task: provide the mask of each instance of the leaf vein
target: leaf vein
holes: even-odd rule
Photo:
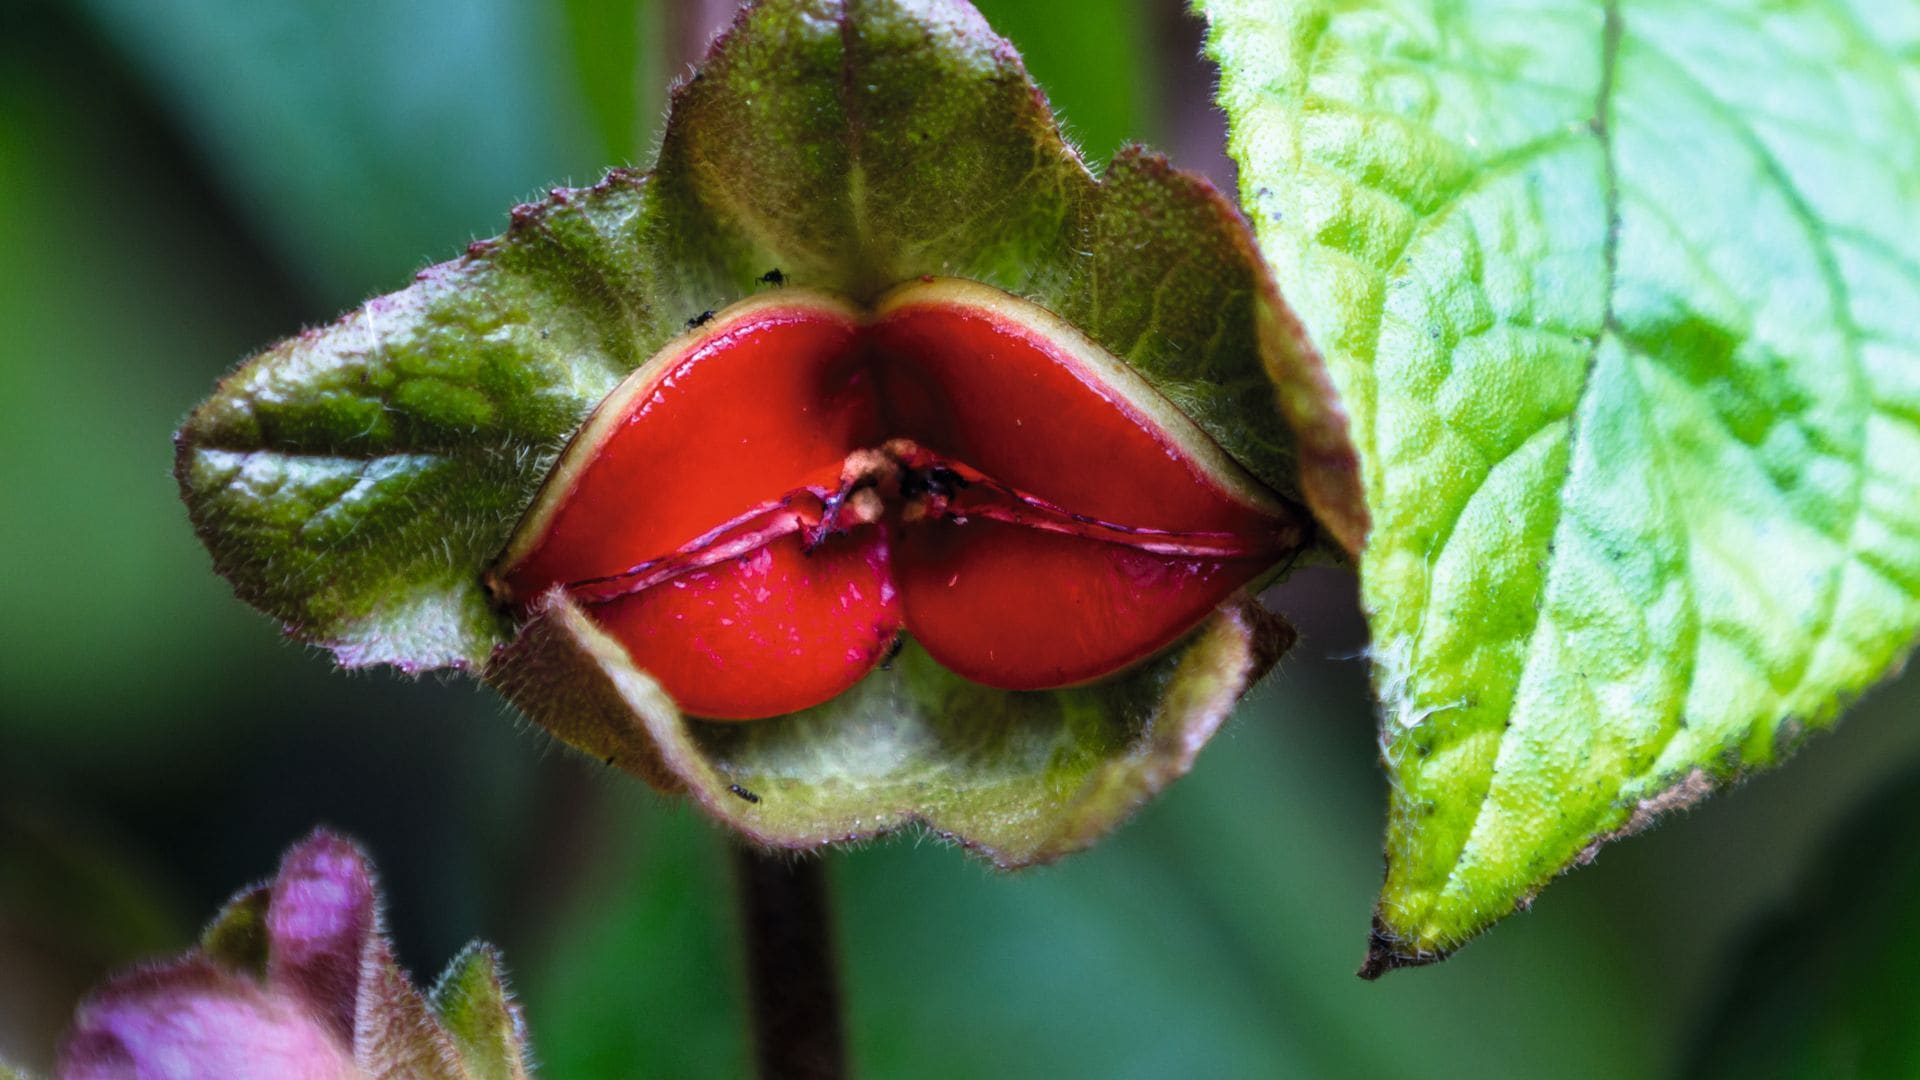
[[[1807,232],[1815,263],[1830,295],[1835,323],[1845,346],[1842,350],[1858,388],[1872,386],[1859,351],[1859,330],[1853,317],[1851,296],[1823,222],[1804,193],[1770,147],[1742,120],[1741,116],[1694,73],[1655,42],[1637,39],[1637,43],[1694,87],[1701,98],[1746,145]],[[1858,561],[1858,531],[1865,507],[1863,493],[1865,462],[1856,454],[1849,463],[1854,465],[1852,498],[1842,552],[1833,565],[1818,621],[1801,658],[1801,667],[1782,703],[1789,708],[1812,674],[1819,655],[1837,631],[1840,602],[1845,583],[1844,567]],[[1649,773],[1643,772],[1635,780],[1644,780]],[[1861,428],[1864,435],[1864,409]]]
[[[1603,254],[1604,289],[1603,332],[1594,337],[1569,422],[1567,470],[1561,481],[1560,496],[1555,500],[1556,532],[1564,518],[1566,484],[1572,483],[1575,452],[1583,435],[1579,414],[1592,387],[1600,352],[1609,331],[1615,327],[1614,296],[1617,268],[1620,210],[1618,165],[1611,136],[1613,97],[1623,26],[1618,0],[1605,0],[1601,31],[1602,69],[1589,127],[1603,149],[1603,171],[1607,218]],[[1452,888],[1459,881],[1467,849],[1479,831],[1491,803],[1499,767],[1497,754],[1459,851],[1449,869],[1443,890]],[[1537,661],[1540,624],[1544,616],[1543,596],[1536,594],[1532,622],[1527,631],[1528,653],[1515,684],[1516,694]],[[1539,587],[1543,594],[1552,586],[1550,573]],[[1553,565],[1553,540],[1549,541],[1548,566]]]

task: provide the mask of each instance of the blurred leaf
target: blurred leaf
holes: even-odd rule
[[[1693,995],[1689,978],[1632,949],[1634,879],[1610,897],[1582,887],[1609,882],[1605,873],[1448,968],[1369,985],[1351,978],[1364,902],[1378,885],[1378,856],[1367,850],[1379,791],[1356,676],[1329,687],[1299,664],[1252,697],[1190,784],[1177,785],[1107,844],[1055,866],[998,876],[923,843],[878,843],[833,859],[854,1062],[864,1075],[930,1077],[1168,1076],[1477,1077],[1521,1075],[1551,1059],[1555,1076],[1591,1080],[1650,1075],[1666,1060],[1675,1014]],[[551,1076],[616,1073],[624,1054],[660,1062],[660,1075],[741,1075],[744,1070],[731,897],[722,845],[691,816],[624,804],[594,830],[608,838],[581,851],[594,879],[557,913],[544,963],[522,979]],[[1474,1028],[1436,1062],[1431,1032]]]
[[[542,185],[642,159],[661,112],[676,46],[667,6],[651,0],[571,0],[549,6],[526,0],[431,0],[397,9],[368,0],[299,7],[205,0],[158,6],[131,0],[80,0],[214,156],[245,207],[277,240],[288,263],[338,305],[363,294],[367,282],[392,281],[395,269],[444,252],[459,239],[489,232],[503,201]],[[1100,159],[1148,130],[1148,71],[1142,0],[1109,0],[1047,7],[991,0],[982,9],[1026,52],[1073,135]]]
[[[1058,115],[1065,134],[1091,162],[1105,161],[1130,142],[1145,141],[1166,149],[1165,134],[1153,130],[1153,54],[1148,13],[1155,0],[1076,0],[1072,3],[1035,4],[1027,0],[980,0],[975,4],[997,33],[1013,42]]]
[[[1284,400],[1350,411],[1367,494],[1363,513],[1342,478],[1305,474],[1317,511],[1334,520],[1372,521],[1361,561],[1393,800],[1371,972],[1434,959],[1527,902],[1552,876],[1744,771],[1768,765],[1900,662],[1920,625],[1920,347],[1911,313],[1920,305],[1920,139],[1920,21],[1909,4],[1866,8],[1830,0],[1725,8],[1671,0],[1449,5],[1420,0],[1274,5],[1212,0],[1209,10],[1246,205],[1340,392],[1337,404],[1298,384]]]
[[[1706,1027],[1696,1027],[1697,1051],[1685,1074],[1692,1077],[1801,1078],[1902,1077],[1920,1075],[1920,981],[1914,977],[1914,942],[1920,941],[1920,774],[1911,774],[1858,810],[1834,836],[1825,857],[1803,877],[1793,909],[1750,938],[1725,973],[1726,996]]]
[[[1366,849],[1377,820],[1363,808],[1376,797],[1365,737],[1351,738],[1341,722],[1362,719],[1359,708],[1335,702],[1331,688],[1302,684],[1298,665],[1254,694],[1188,783],[1177,785],[1114,840],[1074,860],[1001,880],[899,844],[846,858],[839,893],[853,965],[850,990],[860,1063],[874,1074],[959,1078],[984,1075],[1414,1077],[1519,1076],[1550,1059],[1554,1077],[1605,1079],[1646,1074],[1661,1061],[1657,1013],[1618,1005],[1644,992],[1607,912],[1576,899],[1558,911],[1557,927],[1530,920],[1493,948],[1439,972],[1372,985],[1351,978],[1364,902],[1378,884],[1379,860]],[[1473,1028],[1436,1060],[1433,1031]]]
[[[321,4],[264,4],[238,0],[187,0],[159,5],[140,0],[80,0],[95,20],[200,141],[239,205],[277,245],[285,263],[337,306],[365,295],[369,283],[396,280],[402,271],[496,229],[503,204],[540,185],[596,174],[607,162],[587,123],[570,61],[561,6],[526,0],[429,0],[397,5],[374,0],[344,0]]]
[[[540,961],[523,978],[532,1026],[541,1033],[542,1066],[551,1077],[608,1077],[628,1074],[639,1061],[658,1076],[738,1076],[747,1074],[744,1005],[737,989],[740,973],[732,929],[733,901],[717,834],[692,814],[644,812],[630,803],[616,803],[619,809],[606,842],[594,846],[585,884],[556,916]]]
[[[8,937],[54,945],[96,964],[112,963],[165,942],[176,931],[178,920],[166,891],[128,854],[71,822],[30,816],[0,805],[0,912],[6,917]]]
[[[666,101],[665,87],[671,75],[667,65],[668,7],[688,0],[669,0],[665,4],[647,0],[563,0],[573,70],[600,142],[604,165],[631,165],[643,160],[649,137]]]
[[[266,332],[264,321],[288,311],[229,238],[205,235],[212,216],[167,164],[136,113],[99,69],[57,47],[58,38],[25,32],[0,47],[0,210],[11,223],[9,242],[0,245],[0,321],[8,330],[0,370],[0,458],[5,460],[10,513],[0,517],[0,545],[18,570],[5,576],[8,619],[32,631],[10,634],[0,657],[0,684],[8,688],[10,734],[40,740],[83,739],[91,756],[115,758],[136,741],[187,736],[207,722],[192,676],[230,673],[276,651],[249,619],[204,589],[205,558],[183,532],[177,503],[162,477],[169,431],[203,386],[208,356],[217,364]],[[86,416],[86,438],[75,437],[75,416]],[[172,731],[153,721],[174,716]]]
[[[0,788],[0,1055],[26,1066],[50,1066],[54,1036],[70,1011],[73,1001],[106,970],[132,962],[178,939],[184,928],[170,883],[133,854],[119,837],[101,836],[94,828],[63,816],[26,810],[19,792]]]

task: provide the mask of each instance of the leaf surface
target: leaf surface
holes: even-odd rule
[[[1913,254],[1920,204],[1920,8],[1799,0],[1756,7],[1667,0],[1295,3],[1207,0],[1244,201],[1274,270],[1324,359],[1349,427],[1365,498],[1306,472],[1305,486],[1323,518],[1371,523],[1359,552],[1391,791],[1387,875],[1368,972],[1445,955],[1603,843],[1780,756],[1903,661],[1920,618],[1920,263]],[[1316,389],[1295,380],[1284,393],[1313,403]]]

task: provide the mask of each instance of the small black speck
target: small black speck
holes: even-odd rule
[[[715,314],[715,310],[709,309],[687,321],[686,326],[687,329],[693,329],[702,326],[711,321]]]
[[[924,494],[930,494],[937,497],[950,498],[970,485],[969,481],[959,473],[945,466],[935,465],[906,471],[900,479],[900,496],[904,499],[912,499]]]
[[[760,283],[775,286],[785,285],[786,277],[780,269],[776,267],[763,274],[758,280]]]
[[[760,796],[749,790],[737,784],[730,784],[728,789],[731,793],[747,802],[756,804],[761,801]]]
[[[550,331],[546,329],[541,329],[538,336],[543,340],[550,338]]]
[[[879,669],[884,671],[891,670],[892,665],[904,649],[904,637],[896,635],[892,641],[885,656],[879,665]]]
[[[611,766],[614,764],[616,756],[614,755],[610,755],[604,759],[607,766]]]

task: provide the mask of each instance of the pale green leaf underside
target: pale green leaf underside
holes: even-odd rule
[[[758,844],[796,849],[875,837],[915,825],[957,840],[1006,869],[1046,862],[1089,845],[1186,770],[1244,693],[1292,642],[1292,633],[1252,601],[1223,607],[1181,644],[1095,686],[1009,693],[974,684],[945,671],[911,640],[889,663],[839,698],[808,710],[752,723],[700,721],[686,716],[565,593],[555,592],[488,676],[529,717],[565,741],[668,790],[685,792],[702,810]]]
[[[1513,909],[1598,841],[1745,769],[1767,764],[1900,662],[1920,622],[1920,266],[1920,4],[1806,0],[1759,5],[1579,0],[1300,2],[1207,0],[1246,205],[1281,285],[1326,359],[1353,426],[1373,527],[1361,563],[1393,797],[1376,963],[1385,967],[1450,949]]]

